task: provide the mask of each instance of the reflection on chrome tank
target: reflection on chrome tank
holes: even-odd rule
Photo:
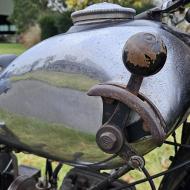
[[[99,26],[93,29],[85,30],[79,32],[75,31],[76,25],[67,33],[53,37],[38,44],[14,60],[1,75],[1,80],[8,80],[11,84],[10,90],[0,96],[0,118],[7,124],[0,128],[0,141],[14,147],[17,149],[26,151],[52,159],[66,161],[71,163],[94,162],[100,161],[111,156],[99,149],[96,143],[96,134],[101,126],[111,115],[116,107],[115,101],[103,98],[104,108],[100,97],[91,97],[86,94],[90,88],[97,84],[104,83],[117,85],[122,88],[126,86],[130,78],[131,74],[125,67],[122,60],[122,54],[124,45],[130,38],[136,34],[144,32],[160,36],[167,48],[167,60],[161,71],[154,75],[144,78],[139,92],[148,100],[152,102],[160,115],[165,126],[164,130],[168,135],[181,121],[188,108],[190,98],[186,98],[189,93],[189,81],[184,77],[190,73],[189,62],[187,56],[190,51],[184,43],[162,28],[162,26],[152,21],[138,20],[128,20],[130,21],[111,24],[106,27]],[[131,110],[128,120],[129,128],[127,132],[131,143],[142,156],[157,146],[153,141],[149,130],[144,124],[138,112]],[[122,159],[118,159],[110,165],[123,163]],[[102,120],[103,108],[113,110],[110,112],[105,112]],[[128,105],[123,105],[124,112],[129,109]],[[141,133],[136,134],[135,128],[138,128]],[[143,141],[146,146],[140,146]]]

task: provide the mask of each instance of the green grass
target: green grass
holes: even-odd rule
[[[150,172],[150,174],[155,174],[164,170],[166,170],[169,165],[170,161],[169,162],[169,157],[174,154],[174,152],[173,147],[167,145],[163,145],[163,146],[154,150],[150,153],[145,156],[146,162],[146,166]],[[20,163],[36,167],[43,170],[44,172],[45,164],[45,159],[32,155],[28,154],[20,153],[17,155]],[[18,54],[22,53],[25,49],[24,47],[18,44],[0,44],[0,54],[7,53],[13,53]],[[131,182],[137,179],[143,178],[144,177],[142,173],[138,171],[133,171],[123,177],[124,180]],[[137,190],[146,190],[150,189],[150,188],[148,183],[144,183],[144,184],[137,186]],[[64,166],[60,174],[60,180],[62,179],[65,174],[70,168],[69,166]],[[159,184],[161,179],[160,178],[155,180],[156,184],[157,188]],[[46,76],[43,76],[40,80],[46,80],[47,83],[47,79]],[[179,130],[177,130],[178,136],[178,140],[181,133],[179,128]],[[11,118],[10,117],[9,122],[11,122]],[[38,81],[39,79],[39,77],[38,76]],[[38,125],[40,125],[39,122]],[[42,122],[41,125],[43,125]]]
[[[26,49],[23,45],[18,44],[14,43],[16,44],[6,43],[0,43],[0,54],[14,54],[18,55],[24,52]]]

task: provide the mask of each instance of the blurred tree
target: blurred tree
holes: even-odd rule
[[[103,2],[107,1],[107,2],[119,4],[126,7],[132,7],[136,9],[138,13],[143,11],[153,6],[153,0],[13,0],[14,4],[14,10],[12,15],[10,19],[16,26],[18,30],[18,33],[22,33],[28,30],[32,26],[36,25],[36,23],[40,25],[42,32],[42,38],[44,39],[53,35],[57,33],[62,33],[68,30],[68,28],[73,24],[70,17],[71,11],[76,11],[74,10],[82,9],[91,4]]]
[[[13,0],[14,5],[14,9],[12,15],[10,16],[10,20],[15,24],[18,30],[18,34],[19,33],[26,31],[28,28],[36,23],[39,17],[39,15],[48,9],[48,0]]]
[[[68,30],[72,25],[71,12],[69,11],[65,11],[64,13],[57,15],[56,20],[55,22],[57,27],[58,33],[63,33],[67,31],[68,31]]]
[[[56,20],[56,16],[52,14],[44,14],[39,20],[39,22],[41,30],[41,39],[43,40],[50,37],[55,35],[58,34],[58,31],[55,20]]]
[[[36,0],[14,0],[14,8],[13,13],[10,18],[11,21],[15,24],[17,28],[19,33],[24,31],[31,25],[33,25],[38,17],[40,10],[38,6],[38,3],[34,3],[33,1],[38,1]]]
[[[35,24],[38,20],[41,15],[45,12],[50,10],[61,13],[64,13],[66,9],[71,10],[75,10],[82,9],[91,4],[96,3],[105,2],[105,0],[13,0],[14,4],[14,10],[12,15],[10,19],[17,27],[18,28],[18,32],[20,33],[24,31],[30,27],[30,26]],[[151,8],[153,5],[152,0],[107,0],[107,2],[119,4],[123,6],[136,8],[137,12],[141,12],[146,9]]]
[[[50,37],[59,33],[62,33],[68,30],[68,28],[72,25],[72,21],[70,17],[71,12],[66,9],[65,7],[64,0],[13,0],[14,2],[14,9],[13,13],[10,18],[10,20],[16,25],[19,34],[23,34],[28,31],[28,29],[37,24],[39,24],[41,29],[41,38],[44,39]]]
[[[71,15],[70,17],[71,12],[70,11],[66,11],[61,14],[55,13],[57,12],[52,12],[46,13],[40,17],[39,22],[41,30],[41,38],[44,39],[48,38],[57,34],[63,33],[67,31],[72,25]]]
[[[51,10],[60,12],[61,13],[65,12],[66,8],[65,0],[48,0],[48,5],[47,5]]]
[[[132,7],[138,10],[137,11],[137,12],[141,12],[146,9],[152,7],[153,7],[153,1],[151,0],[107,0],[106,2],[107,2],[119,4],[122,6],[128,7]],[[65,0],[65,2],[69,9],[71,9],[76,10],[81,9],[85,7],[94,3],[96,3],[105,2],[105,0]]]

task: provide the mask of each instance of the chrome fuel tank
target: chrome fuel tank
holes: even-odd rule
[[[116,83],[122,86],[127,84],[130,74],[126,69],[122,61],[122,54],[123,48],[127,40],[132,36],[140,32],[151,33],[159,35],[166,45],[168,51],[166,63],[161,71],[155,75],[144,79],[140,91],[145,96],[154,104],[161,114],[166,124],[166,131],[169,133],[181,121],[189,106],[190,100],[190,81],[188,80],[190,72],[189,60],[190,50],[186,44],[176,37],[163,29],[161,24],[150,21],[140,20],[129,20],[125,21],[86,25],[81,27],[76,25],[69,30],[66,34],[56,36],[42,42],[30,49],[13,61],[9,67],[1,74],[0,86],[3,90],[7,88],[7,92],[0,95],[0,120],[6,123],[0,127],[0,142],[18,149],[49,158],[68,162],[74,164],[89,162],[98,162],[111,156],[102,152],[96,144],[95,135],[102,123],[102,114],[103,108],[101,98],[88,96],[87,91],[96,84],[105,82]],[[117,163],[121,164],[122,160],[118,159],[112,162],[112,166]],[[154,148],[150,146],[150,150],[146,150],[140,149],[142,155]]]

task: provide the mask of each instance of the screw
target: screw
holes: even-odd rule
[[[129,161],[129,164],[132,168],[137,169],[142,169],[144,167],[145,163],[143,158],[139,156],[135,155],[136,156],[132,156]]]

